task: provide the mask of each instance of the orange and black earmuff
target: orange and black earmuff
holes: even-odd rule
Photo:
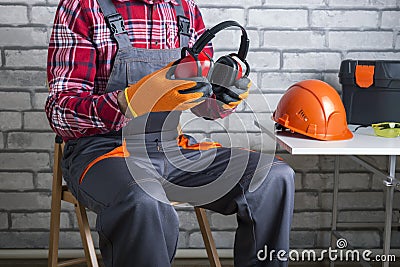
[[[249,40],[246,31],[240,24],[235,21],[225,21],[205,31],[191,48],[186,47],[182,49],[181,59],[175,70],[175,78],[186,78],[200,76],[207,77],[214,86],[213,90],[218,90],[218,86],[224,91],[226,87],[234,85],[237,80],[243,77],[248,77],[250,70],[250,68],[246,60],[246,58],[249,48]],[[207,44],[214,38],[217,33],[229,27],[239,27],[242,32],[240,47],[238,52],[227,55],[221,57],[214,63],[209,55],[202,51]]]

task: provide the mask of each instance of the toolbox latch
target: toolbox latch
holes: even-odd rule
[[[375,66],[373,65],[358,65],[356,66],[355,75],[356,83],[359,87],[363,88],[367,88],[374,84],[374,76]]]

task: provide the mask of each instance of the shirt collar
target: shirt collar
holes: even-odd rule
[[[178,5],[177,1],[175,0],[138,0],[147,4],[151,4],[166,3],[170,3],[174,5]],[[131,0],[117,0],[116,1],[120,2],[124,2],[133,1]]]

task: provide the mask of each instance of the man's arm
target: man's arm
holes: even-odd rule
[[[60,2],[55,19],[48,52],[48,66],[47,70],[49,87],[49,95],[46,102],[45,109],[51,126],[55,132],[66,139],[70,139],[118,130],[124,126],[128,120],[122,113],[118,104],[118,97],[119,91],[94,96],[94,81],[96,73],[96,64],[97,56],[95,48],[91,41],[89,28],[90,23],[85,15],[79,1],[65,1]]]

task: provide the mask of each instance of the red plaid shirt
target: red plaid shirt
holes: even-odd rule
[[[117,100],[118,91],[110,93],[105,93],[107,82],[112,68],[111,59],[116,55],[117,45],[112,38],[96,0],[61,0],[56,15],[49,45],[47,74],[50,92],[45,107],[46,112],[52,129],[66,140],[97,134],[105,133],[122,128],[129,121],[120,111]],[[178,4],[173,0],[113,0],[117,10],[124,19],[126,28],[133,47],[151,49],[170,49],[179,47],[179,40],[177,22],[173,5]],[[190,25],[192,34],[189,45],[193,45],[196,39],[204,32],[205,28],[199,9],[193,0],[186,0],[182,2],[186,15],[190,20]],[[150,21],[153,25],[151,39],[148,25]],[[207,47],[209,54],[213,48]],[[151,8],[154,12],[149,12]]]

